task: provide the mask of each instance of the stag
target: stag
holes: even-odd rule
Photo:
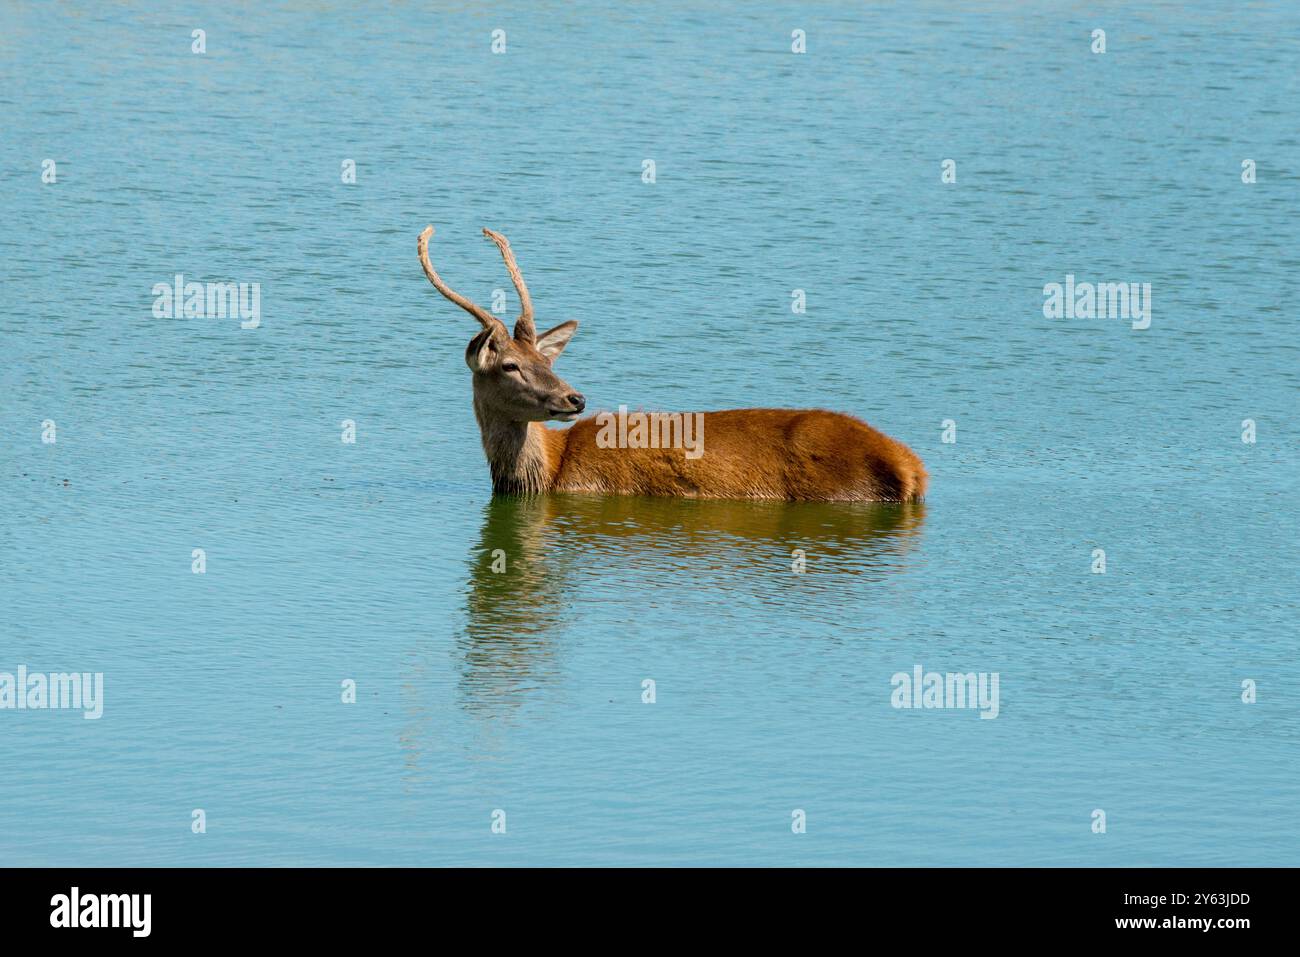
[[[519,299],[521,309],[512,334],[493,314],[447,287],[429,260],[428,243],[435,230],[429,225],[419,236],[417,250],[424,273],[440,294],[478,320],[482,329],[468,344],[465,357],[472,374],[474,409],[496,494],[568,492],[709,498],[903,502],[919,499],[926,492],[927,474],[919,457],[904,445],[850,415],[822,410],[744,409],[702,413],[706,439],[701,456],[689,458],[676,448],[608,447],[595,416],[579,420],[567,430],[546,428],[543,421],[575,421],[585,408],[586,398],[554,373],[553,366],[579,326],[573,319],[539,334],[535,329],[532,300],[506,237],[486,228],[482,233],[498,247]]]

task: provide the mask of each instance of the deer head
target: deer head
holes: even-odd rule
[[[483,328],[469,343],[465,360],[472,372],[475,408],[481,417],[518,423],[552,420],[573,421],[585,407],[585,399],[552,371],[552,365],[577,330],[578,321],[569,320],[539,335],[535,329],[531,299],[506,237],[486,228],[482,232],[498,246],[520,301],[521,310],[512,337],[504,324],[491,313],[450,289],[435,271],[428,256],[428,242],[435,230],[428,225],[418,239],[419,258],[426,277],[443,296],[473,316]]]

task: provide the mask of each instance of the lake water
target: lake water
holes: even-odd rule
[[[187,14],[91,5],[0,9],[0,280],[0,483],[0,672],[103,672],[102,718],[61,710],[0,710],[0,864],[18,865],[869,864],[1294,865],[1300,836],[1297,508],[1297,73],[1300,9],[1290,3],[1106,6],[906,3],[879,6],[536,4],[492,10],[292,4],[256,15],[221,5]],[[486,306],[510,283],[482,225],[507,234],[528,280],[540,324],[583,323],[556,369],[598,409],[829,408],[854,413],[915,448],[933,477],[924,505],[887,506],[606,499],[581,496],[492,500],[462,353],[477,326],[425,282],[414,249],[424,224],[435,223],[434,260],[450,285]],[[1149,329],[1120,318],[1046,318],[1043,287],[1067,278],[1151,285]],[[154,285],[186,280],[260,283],[260,321],[154,316]],[[894,708],[892,675],[926,671],[999,675],[997,718],[969,709]]]

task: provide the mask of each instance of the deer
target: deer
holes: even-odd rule
[[[468,343],[464,358],[472,374],[473,407],[490,470],[494,495],[536,495],[559,492],[725,499],[771,499],[825,501],[908,502],[923,498],[929,478],[921,460],[909,447],[850,415],[821,409],[748,408],[701,413],[703,454],[691,459],[680,448],[614,447],[602,438],[600,416],[579,419],[587,400],[554,372],[554,364],[579,327],[573,319],[538,334],[531,297],[506,237],[485,227],[482,233],[497,246],[518,297],[520,310],[512,334],[497,316],[448,287],[430,261],[428,247],[435,230],[430,224],[418,235],[417,251],[425,277],[443,297],[474,317],[482,328]],[[548,421],[573,422],[568,429],[547,428]]]

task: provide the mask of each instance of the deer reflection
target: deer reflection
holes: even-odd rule
[[[467,708],[494,710],[514,708],[531,690],[558,676],[557,653],[565,644],[556,640],[566,619],[579,612],[585,596],[626,578],[653,590],[660,575],[674,587],[716,588],[721,595],[740,589],[753,589],[767,601],[780,602],[800,549],[806,557],[808,575],[831,572],[837,589],[849,582],[878,580],[904,568],[924,522],[924,503],[792,502],[555,494],[525,497],[495,496],[485,505],[480,538],[470,557],[466,628],[460,638],[461,688]]]

